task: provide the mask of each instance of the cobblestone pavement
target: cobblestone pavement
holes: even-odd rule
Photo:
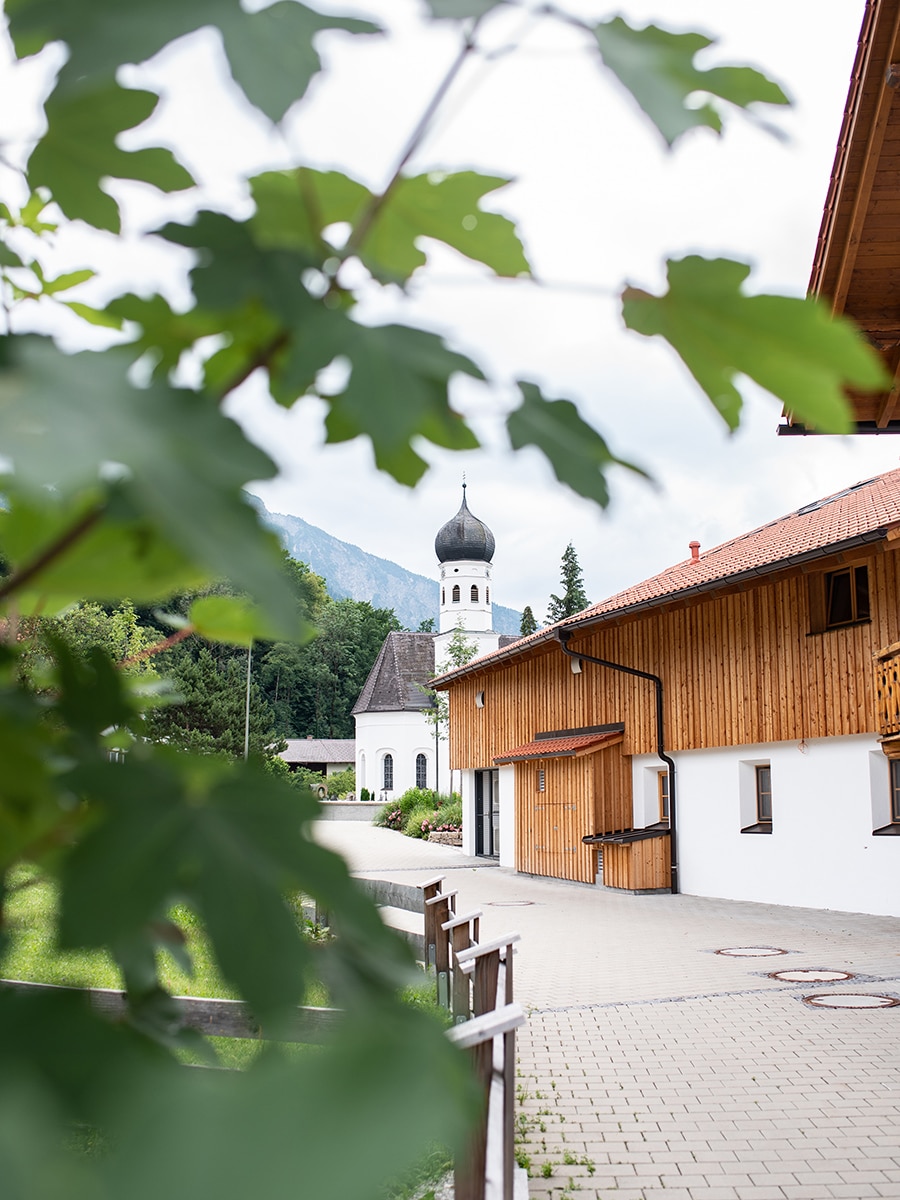
[[[344,853],[356,872],[409,883],[443,871],[446,889],[458,889],[457,911],[483,910],[482,938],[516,930],[523,936],[515,963],[517,997],[529,1011],[528,1025],[520,1035],[518,1117],[523,1151],[530,1158],[530,1195],[565,1200],[819,1200],[900,1196],[900,1006],[877,1009],[818,1009],[802,1001],[804,996],[852,992],[900,998],[900,919],[680,896],[630,896],[581,885],[524,876],[454,851],[351,822],[321,822],[321,840]],[[844,970],[856,976],[850,981],[790,983],[769,978],[772,970]],[[764,957],[729,957],[715,952],[729,947],[783,950]]]

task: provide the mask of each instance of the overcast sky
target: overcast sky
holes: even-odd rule
[[[462,472],[466,472],[470,507],[496,534],[495,600],[519,608],[530,603],[540,618],[558,585],[560,556],[570,539],[578,551],[592,602],[686,557],[693,537],[706,548],[898,462],[900,441],[882,438],[776,438],[779,406],[748,386],[744,425],[732,438],[668,349],[622,329],[615,296],[624,280],[658,291],[666,255],[726,255],[754,263],[751,288],[805,293],[862,14],[862,0],[831,0],[826,20],[819,0],[746,0],[726,5],[698,0],[658,6],[642,2],[622,6],[633,21],[654,18],[671,29],[697,28],[721,38],[709,61],[755,63],[779,80],[795,101],[793,110],[767,117],[785,133],[781,141],[734,113],[721,140],[707,130],[688,134],[672,154],[664,151],[657,133],[582,48],[579,39],[544,22],[531,29],[519,50],[473,67],[452,93],[440,126],[411,165],[412,170],[476,168],[515,178],[490,204],[517,219],[540,284],[488,282],[484,271],[439,248],[407,297],[393,293],[364,303],[361,315],[372,322],[401,317],[438,331],[497,375],[500,387],[459,386],[453,400],[474,417],[488,449],[462,455],[420,449],[434,467],[413,493],[375,472],[365,443],[323,447],[320,403],[307,400],[289,413],[267,402],[261,380],[250,380],[230,409],[281,465],[280,479],[255,488],[271,510],[297,515],[339,537],[423,574],[434,573],[433,534],[458,508]],[[330,69],[289,122],[284,142],[225,93],[217,70],[214,38],[170,60],[154,68],[169,94],[159,122],[217,201],[239,214],[251,211],[235,175],[296,159],[349,170],[374,186],[382,182],[457,46],[451,25],[426,25],[414,0],[374,0],[354,6],[391,27],[389,39],[327,37],[320,40]],[[500,419],[513,403],[512,379],[540,382],[548,396],[572,398],[622,456],[642,464],[657,481],[654,488],[620,470],[612,474],[613,502],[606,514],[559,486],[537,452],[511,453],[504,445]],[[154,280],[184,303],[184,278],[135,237],[127,267],[110,263],[109,278],[127,269],[144,288]],[[522,14],[498,24],[495,47],[520,40]],[[599,18],[609,10],[585,2],[567,7]],[[134,194],[135,230],[150,209]]]

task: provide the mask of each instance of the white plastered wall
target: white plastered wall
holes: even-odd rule
[[[357,795],[363,786],[380,798],[383,792],[383,761],[386,753],[393,754],[394,788],[386,794],[388,799],[399,797],[406,790],[416,785],[416,757],[420,752],[426,756],[428,788],[435,788],[435,743],[433,727],[420,712],[373,712],[356,715],[356,745]],[[437,786],[440,791],[447,792],[450,788],[450,778],[447,740],[439,740],[438,745],[438,767]]]
[[[499,865],[509,867],[515,867],[515,769],[513,764],[499,767],[499,788],[500,842]],[[475,770],[463,770],[457,774],[462,776],[463,839],[462,848],[467,855],[475,856]]]
[[[888,764],[873,734],[683,752],[675,753],[676,769],[679,888],[682,893],[794,906],[900,916],[900,838],[873,836],[873,830],[888,823]],[[650,824],[657,819],[656,777],[663,764],[653,754],[633,758],[634,825]],[[755,821],[755,765],[768,763],[771,768],[772,834],[742,834],[740,830]]]

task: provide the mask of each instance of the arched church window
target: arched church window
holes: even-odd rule
[[[384,790],[393,790],[394,784],[393,757],[390,753],[384,755],[383,764],[383,782],[382,786]]]
[[[419,753],[416,757],[415,774],[416,788],[427,788],[427,761],[425,753]]]
[[[445,605],[446,601],[445,596],[445,590],[443,587],[441,590],[441,606]]]
[[[458,584],[453,586],[452,593],[452,603],[460,603],[460,588]]]
[[[470,598],[472,603],[478,603],[478,588],[476,585],[472,585],[471,589]]]
[[[489,586],[487,589],[486,587],[486,592],[485,603],[488,604],[490,603],[490,591]]]

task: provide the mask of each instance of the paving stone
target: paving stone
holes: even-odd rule
[[[559,881],[526,877],[446,847],[439,847],[352,822],[322,822],[319,840],[343,852],[357,872],[407,883],[442,872],[458,893],[458,910],[481,908],[484,939],[517,930],[523,936],[516,959],[516,995],[530,1015],[518,1038],[521,1087],[531,1094],[520,1111],[546,1127],[530,1129],[525,1147],[533,1162],[558,1161],[566,1151],[595,1165],[593,1177],[584,1166],[557,1167],[555,1177],[530,1180],[531,1197],[550,1200],[570,1181],[579,1185],[578,1200],[863,1200],[871,1196],[900,1200],[900,1159],[896,1135],[900,1090],[900,1010],[816,1010],[800,1002],[811,989],[767,979],[766,971],[789,965],[843,968],[875,981],[859,985],[859,990],[900,993],[900,920],[681,896],[631,896]],[[741,959],[714,954],[714,949],[743,944],[778,945],[792,952],[785,958]],[[525,898],[528,906],[504,907]]]

